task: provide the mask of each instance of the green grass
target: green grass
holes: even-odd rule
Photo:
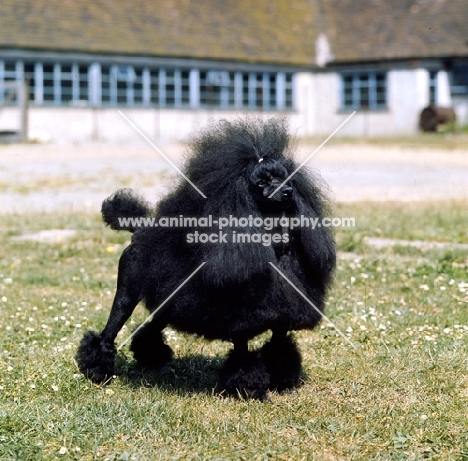
[[[118,258],[131,235],[115,233],[101,226],[98,215],[45,215],[3,216],[0,233],[5,243],[0,250],[0,460],[73,459],[154,460],[394,460],[423,459],[468,460],[468,431],[466,412],[468,401],[468,251],[452,249],[424,251],[404,246],[379,250],[366,246],[363,238],[368,236],[468,243],[468,208],[466,203],[451,202],[428,204],[371,204],[339,205],[335,215],[356,217],[356,228],[337,231],[337,240],[342,253],[326,309],[329,317],[357,347],[355,351],[326,323],[314,331],[297,333],[304,360],[303,384],[298,391],[284,395],[271,394],[271,404],[220,397],[215,374],[230,345],[215,341],[211,343],[166,329],[167,340],[177,355],[173,363],[158,373],[137,372],[126,347],[119,358],[119,369],[124,372],[107,386],[96,386],[80,375],[72,356],[85,329],[100,329],[106,321],[115,286]],[[48,244],[14,241],[13,236],[44,229],[78,229],[77,235],[64,243]],[[146,314],[141,306],[118,338],[121,342]],[[260,345],[264,337],[252,343]]]
[[[72,175],[52,176],[47,176],[19,181],[15,177],[15,181],[0,181],[0,193],[8,192],[26,195],[36,192],[45,191],[59,191],[67,188],[82,187],[86,186],[91,189],[95,188],[103,181],[102,173],[101,176],[94,176],[90,175],[86,176],[82,175],[70,176]],[[151,186],[172,180],[175,176],[172,173],[165,171],[149,174],[142,173],[138,175],[138,183],[134,175],[125,175],[113,174],[107,170],[104,174],[107,180],[111,180],[122,187],[141,186]]]
[[[468,146],[468,127],[457,127],[453,129],[444,129],[440,132],[432,133],[419,133],[406,136],[354,137],[340,136],[339,134],[330,140],[326,145],[366,145],[378,147],[397,147],[413,149],[444,149],[449,151],[457,149],[466,149]],[[318,145],[322,142],[324,137],[307,137],[300,140],[300,145]]]

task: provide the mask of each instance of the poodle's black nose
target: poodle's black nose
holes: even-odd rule
[[[292,195],[292,191],[293,191],[292,187],[288,186],[284,186],[281,190],[281,194],[286,198],[290,198]]]

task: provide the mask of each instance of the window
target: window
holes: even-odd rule
[[[234,74],[226,71],[202,71],[200,74],[200,107],[233,107],[234,103]]]
[[[7,86],[1,85],[2,83],[13,82],[18,81],[17,74],[18,67],[15,62],[9,61],[4,62],[0,61],[0,100],[0,104],[5,105],[14,105],[16,101],[16,92]]]
[[[451,76],[451,93],[454,95],[468,95],[468,63],[462,63],[458,64],[454,64],[452,69]]]
[[[139,88],[137,81],[138,76],[132,66],[126,66],[112,65],[110,66],[103,66],[101,69],[101,98],[102,104],[114,106],[119,105],[135,105],[135,87]]]
[[[350,109],[373,110],[386,108],[387,104],[387,78],[386,73],[380,72],[363,72],[357,73],[342,74],[342,109]]]
[[[231,71],[219,69],[204,70],[184,68],[169,68],[115,64],[81,64],[74,62],[42,62],[0,61],[0,84],[4,81],[27,81],[29,85],[29,98],[31,103],[37,105],[84,106],[91,104],[96,106],[113,107],[124,106],[129,107],[206,108],[268,110],[291,110],[294,106],[294,74],[284,72],[263,72]],[[5,100],[7,90],[2,90],[0,100]]]
[[[24,74],[29,86],[30,102],[37,105],[87,105],[88,97],[88,67],[74,63],[49,63],[35,62],[37,63],[26,62],[24,65]]]
[[[292,109],[294,105],[293,94],[293,74],[286,74],[285,77],[285,108],[290,109]]]

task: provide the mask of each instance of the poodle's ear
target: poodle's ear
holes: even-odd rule
[[[315,185],[304,171],[298,171],[291,181],[294,189],[294,216],[299,217],[302,222],[302,217],[308,218],[309,226],[303,225],[295,228],[291,231],[293,244],[297,247],[298,253],[304,256],[308,267],[313,273],[319,275],[324,274],[329,274],[334,268],[336,261],[336,257],[335,246],[333,236],[330,228],[323,225],[322,219],[328,215],[329,211],[326,200],[320,188]],[[314,228],[310,218],[316,223]]]
[[[212,215],[215,219],[225,218],[229,221],[228,226],[220,230],[225,239],[224,243],[208,244],[202,245],[201,256],[206,263],[203,272],[203,276],[210,285],[219,286],[225,286],[242,283],[265,273],[268,267],[268,262],[274,260],[274,251],[269,242],[264,240],[265,230],[261,227],[252,225],[255,218],[261,216],[256,204],[252,198],[244,178],[239,178],[230,188],[229,200],[224,198],[209,198],[205,210],[206,215]],[[243,225],[247,219],[248,225]],[[244,222],[240,221],[242,217]]]

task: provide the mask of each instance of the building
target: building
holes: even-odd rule
[[[123,0],[74,0],[40,2],[29,0],[1,0],[0,10],[0,130],[16,121],[7,103],[13,97],[5,82],[28,82],[30,129],[46,131],[54,138],[74,141],[103,140],[125,141],[135,136],[118,112],[119,108],[153,138],[180,139],[211,118],[236,116],[241,113],[287,116],[300,135],[323,135],[332,132],[350,112],[356,110],[357,114],[340,132],[345,135],[385,135],[408,134],[417,132],[419,112],[430,103],[455,107],[460,122],[468,123],[468,4],[465,0],[299,0],[287,1],[208,0],[197,2],[186,0],[141,1],[136,3]]]

